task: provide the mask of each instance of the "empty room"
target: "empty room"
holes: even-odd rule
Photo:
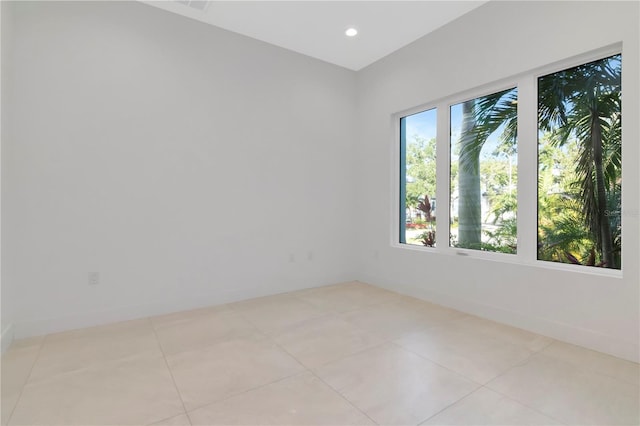
[[[634,1],[0,1],[1,230],[1,425],[639,425],[640,413],[640,3]]]

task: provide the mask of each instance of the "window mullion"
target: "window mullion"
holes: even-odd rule
[[[438,225],[436,229],[437,251],[449,251],[449,222],[451,201],[450,200],[450,112],[449,104],[438,104],[436,155],[437,155],[436,174],[436,187],[437,211],[436,215]]]
[[[400,142],[399,146],[400,150],[400,168],[399,185],[400,189],[399,204],[399,223],[400,227],[399,242],[405,245],[406,241],[406,203],[405,199],[406,195],[406,118],[400,118]]]
[[[518,246],[517,255],[524,262],[534,262],[537,257],[537,157],[538,153],[537,142],[537,84],[535,76],[526,76],[519,81],[518,88],[519,95],[518,108],[518,191],[517,199],[518,205],[517,221],[518,229]]]

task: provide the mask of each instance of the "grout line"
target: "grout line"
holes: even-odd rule
[[[399,344],[392,340],[391,343],[399,349],[403,350],[416,356],[422,359],[432,363],[466,380],[478,385],[478,388],[476,390],[484,386],[483,384],[463,374],[452,369],[433,360],[428,357],[421,354],[403,346]]]
[[[358,407],[339,391],[333,387],[312,370],[309,370],[314,377],[315,377],[336,393],[336,394],[351,406],[359,412],[363,414],[366,418],[370,419],[374,424],[378,425],[381,424],[377,422],[364,411]]]
[[[239,311],[240,315],[256,329],[257,333],[295,360],[303,369],[303,370],[279,379],[243,391],[201,406],[196,407],[190,412],[212,405],[220,403],[227,400],[244,394],[306,373],[310,373],[328,386],[352,406],[376,424],[378,424],[365,413],[355,406],[340,393],[315,374],[315,372],[301,362],[298,358],[283,347],[279,343],[275,341],[276,334],[270,334],[266,331],[261,330],[256,327],[254,323],[247,318]],[[356,355],[360,353],[383,345],[390,342],[383,338],[379,344],[364,348],[354,353],[338,359],[330,361],[316,368]],[[335,312],[331,311],[320,316],[311,318],[290,325],[295,326],[305,321],[331,316],[340,319],[340,316]],[[185,413],[189,416],[189,412]]]
[[[287,331],[281,331],[280,333],[271,335],[264,331],[258,330],[263,336],[274,344],[279,348],[297,361],[305,369],[315,374],[314,370],[321,368],[325,366],[360,354],[369,350],[371,350],[392,342],[379,335],[363,329],[343,319],[335,313],[329,313],[320,317],[315,317],[308,320],[313,320],[330,316],[340,320],[340,319],[351,325],[358,330],[362,332],[365,332],[378,338],[381,340],[379,343],[363,348],[357,350],[350,354],[345,355],[339,358],[334,359],[313,367],[308,367],[296,356],[290,352],[275,340],[276,337]],[[301,324],[300,322],[293,325],[294,326]]]
[[[331,360],[317,366],[313,367],[313,369],[310,368],[311,371],[314,371],[325,367],[325,366],[345,360],[361,354],[370,350],[376,349],[392,342],[383,339],[380,343],[364,348],[358,350],[352,353],[333,360]]]
[[[188,417],[188,413],[184,402],[184,399],[177,385],[173,372],[170,367],[166,356],[159,339],[155,328],[150,318],[147,319],[156,339],[156,342],[161,353],[164,361],[173,383],[176,391],[179,397],[183,407],[184,412]],[[189,418],[190,424],[192,419]]]
[[[446,406],[432,415],[422,420],[417,423],[418,426],[422,426],[424,423],[438,415],[443,412],[456,405],[465,399],[469,397],[480,389],[482,388],[482,386],[473,390],[460,398],[454,402]]]
[[[193,425],[194,424],[188,412],[185,413],[185,414],[190,425]]]
[[[535,353],[537,353],[535,354],[541,353],[553,344],[559,341],[555,340],[557,339],[549,338],[551,339],[550,342],[539,349],[535,351],[531,351]],[[542,337],[546,337],[548,336],[544,336]],[[542,336],[541,334],[540,336]]]
[[[583,372],[593,373],[599,375],[604,376],[616,381],[634,386],[640,387],[640,383],[632,383],[632,382],[613,375],[603,371],[599,371],[591,370],[588,368],[570,360],[555,356],[544,352],[548,348],[555,343],[566,344],[575,346],[586,351],[594,352],[599,355],[603,355],[617,360],[621,359],[590,349],[581,347],[570,343],[555,339],[551,339],[553,340],[535,353],[555,360],[561,362],[569,364],[574,368]],[[633,361],[623,360],[621,361],[634,363]]]
[[[392,341],[381,336],[363,329],[354,324],[351,324],[357,329],[374,335],[382,340],[380,343],[357,351],[353,353],[317,366],[312,369],[307,367],[307,370],[323,383],[338,394],[346,402],[369,419],[375,424],[380,424],[353,403],[337,389],[321,378],[314,370],[318,369],[330,364],[341,361],[345,359],[351,358],[367,351],[376,349],[385,345],[391,344],[397,348],[403,350],[404,348]],[[482,387],[482,385],[462,375],[443,366],[442,367],[461,377],[478,385],[478,386],[461,398],[462,400]],[[274,340],[271,336],[267,336],[279,347],[285,352],[297,360],[297,358]],[[451,404],[434,414],[435,415],[453,405],[459,401],[459,399]],[[432,416],[417,423],[420,424],[426,421],[433,416]],[[414,354],[424,359],[426,359],[418,354]],[[334,314],[335,317],[342,318],[338,315]],[[413,352],[406,350],[408,352],[413,354]],[[345,321],[350,324],[351,323],[343,319]],[[301,364],[303,363],[298,360]]]
[[[543,353],[542,350],[534,353],[525,360],[513,366],[499,375],[487,382],[483,387],[499,394],[541,414],[563,424],[566,424],[559,420],[552,415],[546,413],[535,407],[529,405],[525,402],[519,399],[501,392],[500,391],[489,386],[493,382],[514,369],[523,367],[531,362],[534,358],[545,357],[569,366],[571,368],[583,374],[586,373],[604,377],[617,382],[630,385],[629,383],[602,373],[587,370],[567,360],[555,358]],[[544,349],[554,343],[557,340],[554,340],[543,348]]]
[[[302,370],[282,377],[270,382],[246,389],[212,402],[197,406],[191,410],[191,412],[212,405],[217,404],[230,399],[247,393],[282,381],[291,378],[309,371],[309,369],[301,363],[298,359],[282,348],[265,332],[259,329],[247,319],[242,317],[246,321],[255,329],[256,333],[266,340],[275,345],[282,350],[288,355],[292,357],[295,362],[298,363]],[[189,418],[189,419],[192,424],[189,414],[185,406],[185,413]]]
[[[252,319],[240,309],[231,307],[231,309],[242,318],[250,324],[260,333],[267,337],[278,335],[293,327],[297,326],[305,322],[329,316],[329,315],[333,315],[336,313],[329,311],[325,311],[325,310],[307,302],[304,302],[308,304],[315,309],[321,310],[321,314],[293,322],[285,326],[275,328],[271,330],[266,330],[260,329]],[[304,301],[300,299],[293,297],[293,299],[297,299],[299,301]],[[250,301],[255,299],[249,299]]]
[[[260,389],[286,380],[295,377],[299,375],[305,374],[310,371],[305,368],[304,370],[279,378],[273,381],[256,386],[227,396],[218,400],[201,405],[198,406],[190,410],[191,413],[200,409],[210,406],[215,405],[240,396]],[[189,412],[185,413],[189,416]]]
[[[186,416],[188,421],[190,425],[192,424],[190,418],[189,418],[187,413],[182,413],[184,414],[179,414],[164,418],[160,420],[153,422],[155,423],[148,424],[145,426],[153,426],[160,422],[164,422],[164,421],[172,419],[179,416],[184,415]]]
[[[407,351],[407,352],[417,356],[420,358],[432,363],[448,371],[465,380],[477,385],[477,387],[459,399],[443,408],[429,417],[419,422],[418,421],[418,426],[422,426],[425,422],[451,407],[479,390],[484,387],[484,385],[462,374],[427,357],[423,355],[413,351],[400,345],[394,341],[390,342],[399,349]]]
[[[552,344],[556,340],[552,340],[552,341],[542,349],[536,352],[532,353],[529,357],[522,361],[514,365],[495,377],[484,384],[483,387],[484,388],[497,393],[503,396],[537,412],[545,416],[564,424],[554,417],[546,413],[545,413],[534,407],[530,406],[525,402],[511,396],[509,396],[493,388],[488,386],[491,383],[510,372],[517,368],[520,368],[528,364],[536,357],[542,353],[542,351]]]
[[[488,387],[486,388],[494,390],[486,385],[492,382],[505,375],[515,369],[522,367],[531,362],[533,358],[537,357],[540,353],[539,351],[537,352],[533,352],[526,358],[511,366],[490,380],[483,384],[483,387]]]
[[[344,314],[378,307],[396,302],[395,298],[394,300],[365,305],[346,311],[338,311],[328,310],[320,315],[308,318],[277,329],[271,333],[260,329],[237,307],[227,304],[214,306],[226,306],[254,329],[256,333],[288,355],[299,364],[302,370],[267,383],[247,389],[218,400],[193,408],[190,412],[209,406],[214,405],[273,384],[301,375],[309,373],[315,377],[335,392],[352,407],[372,421],[377,424],[370,416],[355,405],[340,392],[320,377],[315,371],[327,365],[339,362],[353,357],[367,351],[376,349],[385,345],[389,345],[417,356],[438,366],[470,382],[479,385],[475,389],[417,424],[422,424],[469,397],[474,393],[483,388],[496,393],[504,397],[551,419],[559,421],[552,416],[512,397],[487,386],[514,369],[523,367],[541,355],[556,359],[569,365],[577,370],[586,371],[586,369],[571,362],[544,354],[544,350],[559,340],[554,339],[536,350],[493,336],[486,336],[489,339],[523,348],[529,352],[528,356],[503,371],[483,384],[474,380],[398,343],[399,339],[393,340],[366,329],[344,318]],[[327,362],[312,368],[307,366],[275,340],[277,336],[308,321],[316,320],[322,318],[336,318],[349,324],[356,329],[379,338],[381,342]],[[193,424],[161,343],[152,317],[145,318],[150,325],[163,358],[183,407],[183,413],[179,413],[162,420],[167,420],[185,413],[189,422]],[[38,346],[37,353],[8,418],[7,423],[11,421],[17,407],[20,403],[24,389],[31,379],[36,365],[41,359],[41,353],[50,336],[49,334],[43,337]],[[424,328],[419,332],[428,332],[431,328],[446,325],[470,315],[458,310],[464,317],[452,317]],[[293,294],[289,297],[302,301],[320,310],[325,311],[325,309]],[[625,384],[629,383],[604,373],[596,373]],[[386,289],[384,290],[403,296],[412,297]],[[428,303],[433,303],[420,299],[416,299]],[[497,322],[502,325],[511,326]],[[295,290],[290,293],[299,291]]]
[[[482,389],[483,388],[496,393],[504,397],[536,412],[542,415],[558,422],[563,425],[567,424],[559,420],[553,416],[542,411],[535,407],[531,406],[527,403],[521,401],[511,396],[509,396],[499,391],[488,387],[483,385]]]
[[[7,425],[9,424],[22,397],[25,388],[30,379],[36,364],[39,360],[42,349],[45,343],[45,341],[48,335],[45,335],[42,340],[38,346],[38,351],[29,371],[29,372],[22,385],[17,399],[7,419]]]
[[[534,355],[539,355],[569,365],[573,368],[580,371],[590,373],[609,378],[618,382],[633,386],[640,387],[640,383],[631,383],[630,381],[624,380],[618,377],[603,371],[599,371],[591,370],[585,366],[579,364],[570,360],[555,356],[545,353],[545,350],[555,343],[567,344],[579,347],[581,347],[567,342],[563,342],[562,340],[552,339],[551,341],[540,349],[534,352],[531,356],[532,359]],[[604,354],[600,352],[594,351],[591,349],[585,348],[585,350],[616,358],[611,355]],[[632,361],[622,360],[626,362],[634,362]]]
[[[344,400],[355,409],[360,412],[366,417],[370,419],[373,423],[377,425],[378,423],[362,410],[357,407],[340,392],[331,386],[315,373],[312,369],[307,367],[297,358],[278,343],[272,338],[270,340],[283,351],[288,354],[292,357],[306,369],[306,370],[336,393],[340,397]],[[339,361],[340,360],[348,357],[348,356],[339,359],[335,361]],[[381,345],[385,343],[384,342],[379,345],[373,346],[376,347]],[[334,361],[330,362],[329,362],[322,365],[326,365]],[[368,348],[363,350],[367,350],[372,348]]]
[[[405,346],[398,342],[399,339],[392,341],[395,345],[416,355],[424,359],[434,363],[465,378],[466,379],[483,386],[512,370],[514,368],[519,367],[527,363],[535,356],[541,353],[545,349],[552,344],[556,340],[553,340],[541,348],[542,349],[534,350],[530,349],[523,345],[517,344],[501,338],[493,336],[485,336],[486,339],[522,349],[530,353],[526,357],[514,364],[506,368],[505,370],[489,380],[485,383],[481,383],[440,363],[424,355]],[[423,332],[428,330],[426,328]]]

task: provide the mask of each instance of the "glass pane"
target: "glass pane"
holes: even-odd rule
[[[435,247],[436,211],[436,125],[437,115],[436,108],[401,118],[401,192],[400,215],[401,219],[400,228],[400,242],[408,244]]]
[[[621,54],[544,76],[538,79],[538,260],[621,269],[621,193],[622,189],[621,150]]]
[[[517,89],[513,88],[451,106],[451,154],[450,177],[451,208],[450,212],[450,246],[495,252],[516,253],[517,247],[517,229],[516,224],[517,202]]]

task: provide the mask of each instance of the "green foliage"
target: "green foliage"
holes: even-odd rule
[[[621,196],[622,192],[621,117],[621,56],[616,55],[540,78],[538,86],[539,161],[538,168],[538,259],[621,269]],[[458,193],[458,218],[452,217],[450,241],[451,246],[508,253],[514,253],[516,249],[517,167],[509,162],[516,152],[517,126],[517,90],[508,90],[462,103],[462,118],[460,141],[452,141],[450,194]],[[435,197],[436,184],[435,141],[414,136],[413,140],[407,143],[406,168],[406,207],[423,211],[426,197]],[[427,245],[433,244],[431,227],[435,223],[429,222],[428,228],[413,241]],[[489,213],[480,218],[480,193],[488,201]],[[490,154],[484,150],[487,140],[493,140],[498,130],[498,143]]]
[[[620,268],[621,228],[620,224],[621,168],[621,83],[620,55],[610,57],[546,76],[539,80],[539,127],[546,133],[540,142],[539,169],[539,259]]]
[[[488,238],[488,242],[483,242],[481,245],[481,250],[512,254],[516,253],[517,247],[517,220],[514,218],[503,220],[499,227],[497,227],[495,231],[485,230],[484,232]]]
[[[419,203],[423,200],[425,195],[429,195],[431,198],[435,196],[436,184],[436,139],[427,140],[414,134],[413,140],[407,143],[406,156],[406,174],[407,178],[406,189],[406,206],[413,208],[417,208]]]
[[[580,260],[587,258],[593,245],[589,238],[589,232],[582,219],[580,190],[576,183],[578,179],[575,167],[575,163],[580,153],[579,146],[575,140],[568,141],[562,147],[553,143],[551,138],[548,134],[541,138],[539,147],[538,212],[538,259],[566,263],[571,263],[565,254],[569,253]]]
[[[420,234],[418,237],[421,242],[424,246],[430,247],[434,247],[435,245],[435,230],[433,229],[429,229]]]
[[[495,225],[508,219],[515,214],[517,207],[517,167],[509,162],[509,158],[501,158],[494,156],[483,160],[481,164],[481,187],[484,188],[484,194],[488,197],[490,208],[489,217],[484,218],[485,223],[489,222]],[[515,240],[515,233],[513,236]]]
[[[453,246],[490,251],[514,253],[517,236],[515,227],[508,224],[515,221],[517,206],[517,166],[510,162],[516,152],[517,126],[517,89],[510,89],[462,103],[462,120],[459,141],[452,144],[452,157],[457,158],[451,165],[457,165],[458,180],[452,176],[452,182],[459,185],[458,206],[457,229],[457,236],[451,235]],[[493,152],[487,152],[487,141],[491,138],[493,144],[498,143]],[[489,205],[489,211],[482,217],[483,196]]]

